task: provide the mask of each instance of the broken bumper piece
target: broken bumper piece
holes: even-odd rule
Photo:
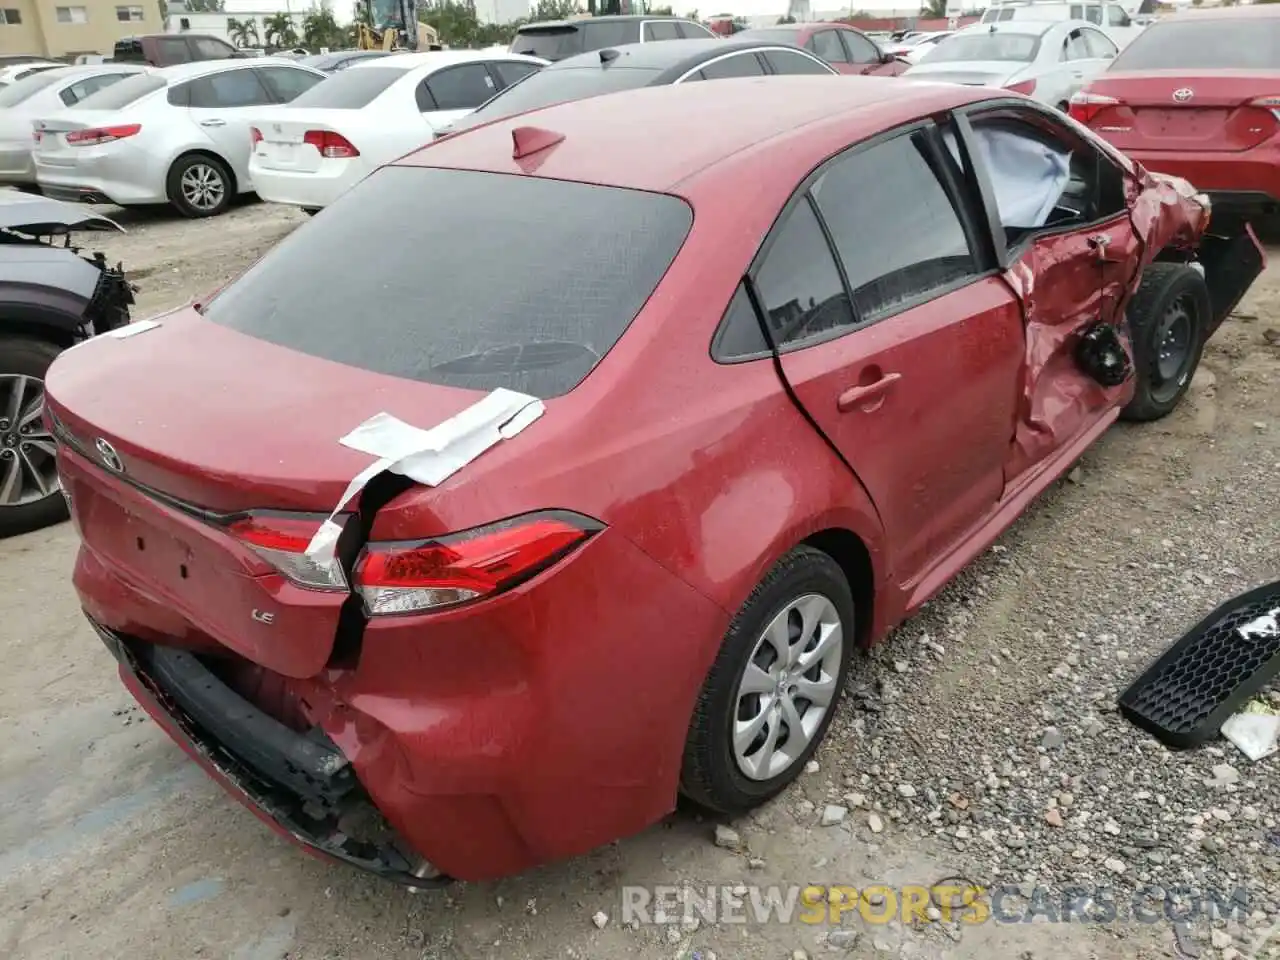
[[[411,888],[435,888],[452,882],[415,855],[406,853],[388,824],[372,804],[340,750],[318,729],[300,734],[265,714],[228,687],[194,655],[185,651],[139,643],[89,620],[117,661],[122,679],[139,703],[179,746],[229,792],[282,835],[322,858],[346,863]]]

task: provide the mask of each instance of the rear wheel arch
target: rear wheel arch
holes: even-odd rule
[[[831,557],[841,569],[853,595],[858,645],[865,647],[870,645],[873,630],[876,593],[875,571],[870,550],[859,535],[846,528],[831,527],[809,535],[798,545],[812,547]]]
[[[170,171],[179,161],[190,157],[197,156],[216,161],[227,169],[233,194],[239,193],[239,186],[233,166],[230,161],[213,150],[205,148],[194,148],[183,151],[171,159],[169,166]]]
[[[215,164],[220,167],[227,180],[225,197],[222,203],[212,214],[218,214],[224,212],[230,204],[240,193],[240,189],[233,166],[230,162],[215,151],[201,148],[184,151],[172,159],[165,173],[165,187],[170,203],[186,216],[207,216],[211,213],[191,212],[199,209],[189,207],[175,198],[175,175],[185,162],[193,160],[204,160]]]

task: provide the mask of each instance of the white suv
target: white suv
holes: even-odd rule
[[[1038,20],[1042,21],[1075,19],[1087,21],[1100,27],[1120,48],[1126,47],[1145,27],[1134,22],[1122,4],[1111,0],[1085,0],[1081,2],[1032,2],[1028,0],[1017,0],[1013,2],[998,3],[987,8],[980,22],[989,23],[1018,19]]]

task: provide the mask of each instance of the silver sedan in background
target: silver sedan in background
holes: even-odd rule
[[[169,203],[187,217],[205,217],[222,213],[236,195],[253,191],[248,166],[251,145],[248,118],[265,105],[286,103],[327,77],[323,72],[278,57],[186,63],[130,77],[72,106],[33,120],[33,157],[40,191],[58,199],[114,203],[122,206]]]
[[[67,66],[33,73],[0,90],[0,183],[30,190],[36,187],[36,175],[32,158],[33,140],[32,120],[76,104],[94,93],[130,76],[145,72],[148,68],[143,65],[123,64],[100,64],[88,66]]]

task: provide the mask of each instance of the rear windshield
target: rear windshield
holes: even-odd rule
[[[154,74],[140,73],[126,78],[99,90],[73,105],[70,109],[118,109],[128,106],[145,95],[164,88],[167,84],[164,79]]]
[[[346,69],[313,86],[290,101],[290,106],[338,109],[358,109],[366,106],[397,80],[406,76],[405,70],[374,66],[362,66],[357,69]]]
[[[1031,62],[1035,58],[1040,42],[1040,36],[1005,32],[964,35],[953,35],[944,43],[938,44],[921,59],[921,63],[996,61]]]
[[[647,85],[657,76],[658,71],[634,68],[615,68],[603,69],[590,67],[560,69],[548,68],[535,73],[492,98],[456,126],[461,128],[487,122],[499,118],[567,101],[577,100]]]
[[[58,73],[53,71],[43,71],[28,76],[4,88],[0,93],[0,107],[10,107],[20,104],[42,89],[56,82],[60,77]]]
[[[562,59],[583,51],[583,38],[579,29],[571,26],[553,28],[523,29],[518,31],[511,45],[511,52],[530,55],[550,60]]]
[[[204,316],[215,323],[306,354],[395,377],[485,391],[502,386],[547,399],[574,389],[623,334],[673,261],[692,224],[692,212],[683,201],[667,195],[542,178],[467,171],[395,166],[382,168],[350,190],[314,220],[300,227],[204,307]]]
[[[1126,46],[1112,64],[1110,71],[1135,71],[1159,69],[1249,69],[1272,70],[1280,69],[1280,19],[1249,18],[1210,20],[1197,19],[1180,22],[1173,20],[1151,24]]]

